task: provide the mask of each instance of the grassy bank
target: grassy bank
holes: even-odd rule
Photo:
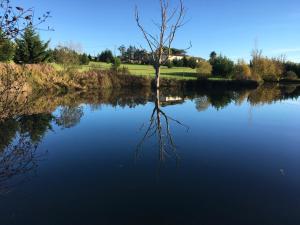
[[[193,80],[197,79],[196,69],[193,69],[185,67],[176,67],[170,68],[163,66],[161,69],[161,76],[165,78],[176,79]],[[125,64],[121,64],[121,68],[126,67],[132,76],[133,75],[154,77],[155,72],[152,65],[147,65]],[[92,62],[88,65],[83,65],[75,66],[74,68],[80,72],[86,72],[90,70],[107,70],[111,68],[111,64],[107,63],[97,62]],[[61,71],[63,70],[63,66],[56,64],[52,64],[56,70]]]
[[[131,65],[131,72],[129,69],[129,75],[127,71],[120,70],[120,72],[109,70],[108,63],[106,68],[100,67],[83,66],[81,67],[64,69],[57,65],[49,64],[41,64],[25,65],[23,66],[15,64],[0,64],[0,92],[4,87],[7,88],[16,89],[24,91],[39,90],[45,90],[54,89],[63,91],[74,90],[85,90],[109,88],[138,87],[150,87],[154,85],[154,75],[131,75],[133,68],[143,68],[144,73],[150,69],[150,66],[143,66]],[[229,86],[240,87],[256,87],[258,84],[254,81],[240,81],[236,80],[212,78],[208,80],[197,80],[195,76],[191,77],[187,76],[182,78],[174,73],[179,73],[184,71],[179,68],[171,69],[165,69],[173,72],[173,75],[162,75],[161,82],[161,87],[191,88],[193,89],[206,86],[213,87]]]

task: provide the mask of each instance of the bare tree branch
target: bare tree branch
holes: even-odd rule
[[[183,3],[183,0],[179,0],[179,6],[174,9],[170,9],[170,0],[159,0],[160,6],[160,23],[157,23],[152,20],[153,24],[160,30],[158,35],[148,33],[142,24],[141,25],[138,9],[136,6],[135,11],[135,18],[137,25],[141,31],[145,40],[150,48],[153,61],[152,63],[155,69],[156,77],[156,88],[159,88],[160,67],[166,63],[169,59],[171,54],[171,47],[174,41],[178,29],[182,27],[185,23],[185,18],[186,10]]]

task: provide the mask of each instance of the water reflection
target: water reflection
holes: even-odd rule
[[[136,158],[139,158],[140,156],[143,145],[146,140],[153,137],[157,140],[159,152],[159,161],[163,163],[168,156],[174,155],[177,162],[179,159],[179,155],[177,154],[176,145],[171,131],[170,122],[174,122],[179,125],[183,127],[188,131],[189,127],[178,120],[171,117],[162,109],[162,105],[171,104],[182,102],[182,98],[177,96],[175,97],[168,97],[160,95],[160,90],[157,90],[155,94],[155,100],[154,108],[151,115],[149,124],[146,129],[145,135],[143,137],[141,141],[138,145],[136,153]]]
[[[14,187],[28,179],[27,174],[34,171],[38,166],[39,161],[42,159],[46,152],[38,151],[38,146],[47,130],[52,126],[50,125],[52,116],[48,114],[47,115],[43,115],[23,116],[18,119],[9,119],[0,123],[0,194],[8,192]]]
[[[57,119],[56,117],[56,124],[64,128],[70,128],[75,127],[78,123],[79,125],[80,121],[84,114],[83,107],[79,106],[74,106],[68,107],[70,106],[64,106],[60,111],[60,115]]]
[[[144,143],[150,138],[156,140],[159,156],[161,162],[165,161],[167,157],[175,157],[178,161],[179,157],[176,150],[176,142],[172,134],[171,123],[177,124],[188,131],[188,126],[175,118],[169,116],[163,108],[176,104],[181,104],[188,100],[192,100],[195,104],[195,108],[200,112],[206,111],[210,107],[218,110],[222,110],[230,104],[240,105],[246,102],[254,107],[258,105],[269,104],[279,101],[290,99],[297,99],[300,94],[300,85],[287,85],[269,84],[260,86],[256,89],[252,90],[231,88],[231,89],[222,88],[216,89],[202,88],[198,90],[176,89],[164,89],[154,94],[150,89],[143,89],[131,90],[127,89],[117,90],[103,90],[95,92],[77,92],[65,94],[57,93],[27,95],[3,95],[0,100],[0,191],[6,191],[23,179],[14,179],[33,171],[37,168],[39,162],[45,155],[45,150],[37,148],[43,140],[47,132],[51,131],[54,125],[63,128],[72,128],[80,123],[85,111],[83,104],[88,105],[94,110],[100,110],[102,105],[106,105],[133,108],[140,105],[145,105],[150,102],[155,104],[150,116],[149,124],[143,127],[144,135],[136,151],[136,157],[140,158]]]

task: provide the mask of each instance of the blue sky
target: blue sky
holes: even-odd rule
[[[201,0],[185,0],[189,22],[180,30],[174,43],[174,47],[181,48],[186,48],[191,40],[193,47],[189,50],[189,54],[206,58],[212,50],[236,60],[240,58],[249,59],[251,50],[255,45],[255,41],[265,55],[274,56],[285,54],[288,59],[300,62],[300,0],[294,0]],[[106,48],[113,50],[122,44],[127,45],[146,45],[134,21],[134,5],[139,7],[143,23],[151,30],[153,26],[151,20],[157,18],[158,0],[75,0],[53,0],[49,1],[43,0],[13,0],[14,4],[18,4],[29,7],[34,6],[37,14],[47,10],[51,11],[53,17],[46,23],[56,30],[52,32],[41,32],[42,39],[51,39],[51,46],[55,47],[58,43],[77,43],[81,45],[83,50],[92,54],[96,54]],[[178,0],[170,0],[174,3]]]

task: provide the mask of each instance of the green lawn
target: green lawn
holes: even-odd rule
[[[196,70],[194,69],[183,67],[176,67],[172,68],[162,67],[161,70],[161,75],[162,77],[179,79],[196,79]],[[154,70],[152,66],[148,65],[140,65],[126,64],[122,64],[121,67],[127,67],[131,74],[135,75],[148,76],[154,76]],[[92,62],[88,65],[80,66],[77,67],[79,71],[83,72],[92,69],[109,69],[111,66],[111,64],[98,62]],[[63,70],[62,66],[55,64],[52,65],[58,70]]]

